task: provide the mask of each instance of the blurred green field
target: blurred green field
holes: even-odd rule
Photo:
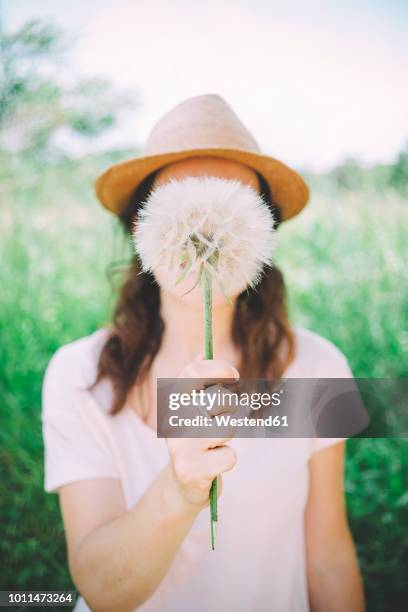
[[[53,352],[68,341],[89,334],[108,320],[120,276],[111,277],[106,272],[125,263],[131,252],[112,216],[94,202],[91,181],[107,160],[90,158],[81,162],[68,161],[46,166],[25,167],[23,180],[17,166],[3,188],[0,214],[1,258],[0,281],[0,479],[1,570],[0,589],[72,589],[67,569],[63,533],[56,496],[43,493],[42,439],[40,425],[41,387],[44,370]],[[277,260],[287,279],[292,320],[329,338],[347,355],[355,377],[407,377],[408,333],[407,241],[408,213],[406,203],[392,189],[379,193],[368,189],[338,192],[333,185],[316,182],[310,207],[301,216],[281,227]],[[363,572],[370,612],[404,610],[408,595],[408,440],[355,439],[348,442],[346,486],[349,515]]]

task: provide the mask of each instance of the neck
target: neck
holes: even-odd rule
[[[161,347],[161,354],[173,355],[182,362],[193,361],[199,353],[204,353],[204,322],[203,308],[196,305],[192,305],[161,290],[161,316],[165,325]],[[231,336],[231,328],[234,315],[235,303],[230,304],[214,305],[212,311],[212,324],[214,359],[222,359],[234,352]]]

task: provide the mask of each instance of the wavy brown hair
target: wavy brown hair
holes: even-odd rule
[[[160,288],[152,274],[142,272],[140,258],[135,254],[129,267],[114,310],[109,335],[99,357],[96,379],[89,389],[93,388],[101,379],[107,377],[113,385],[113,399],[110,414],[116,414],[123,408],[132,386],[143,382],[160,347],[164,326],[160,313]],[[288,321],[284,280],[279,268],[275,266],[266,270],[256,289],[248,288],[239,295],[236,301],[231,331],[232,340],[240,355],[239,371],[242,378],[280,378],[294,357],[295,347],[294,336]],[[133,220],[139,209],[147,199],[154,183],[155,172],[147,177],[135,191],[124,209],[118,216],[127,236],[131,234]],[[275,228],[281,223],[280,211],[272,199],[268,185],[262,176],[258,175],[261,188],[261,194],[270,207],[275,219]]]

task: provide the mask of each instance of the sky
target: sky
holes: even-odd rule
[[[136,92],[138,103],[132,111],[127,113],[121,125],[103,140],[103,146],[141,146],[157,119],[174,105],[188,97],[205,93],[216,93],[224,97],[251,131],[264,151],[299,169],[325,171],[350,156],[365,164],[392,161],[408,140],[408,3],[400,0],[285,0],[57,0],[9,0],[1,3],[6,29],[13,30],[31,18],[48,18],[75,35],[76,42],[71,55],[73,68],[81,75],[108,77],[117,88]]]

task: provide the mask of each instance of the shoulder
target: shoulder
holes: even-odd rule
[[[293,376],[304,377],[310,376],[339,378],[352,376],[347,358],[343,352],[331,341],[315,332],[299,326],[292,327],[295,337],[295,358],[289,369],[294,372]]]
[[[299,326],[293,328],[295,335],[299,354],[303,357],[306,353],[309,357],[322,358],[337,359],[341,360],[346,358],[343,352],[331,341],[315,332]]]
[[[63,411],[78,412],[83,405],[91,406],[93,403],[104,412],[108,412],[111,404],[112,392],[109,380],[102,380],[93,390],[89,389],[96,379],[99,356],[104,345],[110,334],[109,329],[101,328],[89,335],[70,342],[57,349],[50,359],[44,373],[42,385],[42,412],[43,416]],[[90,402],[88,398],[93,398],[96,402]]]
[[[120,478],[112,446],[112,421],[108,420],[88,388],[95,380],[99,352],[109,334],[109,330],[101,329],[89,335],[63,345],[52,356],[46,369],[42,390],[42,405],[41,416],[44,447],[45,487],[46,491],[53,492],[68,483],[97,478]]]
[[[93,382],[96,372],[99,355],[109,335],[109,330],[105,328],[101,328],[92,333],[70,342],[57,349],[50,359],[46,368],[44,378],[44,383],[48,382],[51,378],[56,378],[64,380],[68,379],[73,383],[83,385],[89,385]]]

